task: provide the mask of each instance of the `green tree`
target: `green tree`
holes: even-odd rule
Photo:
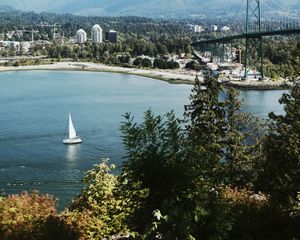
[[[143,59],[140,57],[139,57],[135,59],[133,63],[134,66],[141,66],[142,64]]]
[[[197,168],[198,174],[205,177],[208,182],[220,183],[220,177],[221,171],[220,166],[220,162],[222,158],[223,150],[225,143],[225,134],[226,128],[224,103],[219,97],[223,89],[222,88],[215,78],[206,77],[202,83],[196,78],[193,90],[192,88],[191,103],[192,111],[186,113],[187,118],[188,116],[189,123],[187,127],[189,133],[190,149],[191,159],[193,159],[193,167]]]
[[[145,67],[152,67],[152,63],[150,59],[148,58],[144,58],[142,61],[142,66]]]
[[[269,116],[271,121],[269,125],[269,131],[265,138],[263,147],[264,159],[262,163],[262,169],[260,173],[259,184],[260,188],[270,195],[272,202],[276,208],[284,210],[291,210],[294,205],[298,202],[297,196],[300,189],[300,140],[300,86],[298,82],[290,92],[283,95],[279,102],[284,105],[285,114],[281,115],[277,115],[274,113],[270,113]]]
[[[150,225],[152,221],[152,212],[157,209],[161,209],[163,214],[168,214],[168,210],[167,203],[171,203],[176,206],[180,198],[180,194],[182,194],[188,184],[187,168],[188,166],[183,159],[184,153],[184,136],[179,121],[172,112],[165,116],[166,120],[159,116],[154,116],[151,111],[146,111],[143,122],[139,125],[135,123],[133,118],[128,114],[125,115],[125,121],[122,125],[121,131],[122,131],[124,145],[127,153],[125,161],[123,165],[122,174],[126,180],[132,184],[126,186],[138,186],[142,189],[146,190],[148,194],[144,201],[143,207],[135,211],[131,220],[136,224],[138,232],[144,232]]]
[[[200,64],[194,61],[190,61],[192,62],[188,62],[185,67],[187,69],[191,70],[200,71],[201,69],[201,68]]]
[[[254,179],[254,168],[256,160],[259,155],[260,137],[262,128],[262,124],[255,118],[251,114],[243,113],[241,109],[241,102],[238,98],[240,92],[230,87],[225,93],[225,101],[224,99],[226,115],[226,132],[224,153],[224,157],[222,162],[223,174],[223,181],[225,184],[240,188],[251,187]]]
[[[102,163],[95,166],[92,170],[88,171],[83,180],[85,186],[77,197],[73,201],[70,207],[70,211],[75,213],[75,216],[80,217],[77,213],[88,213],[88,220],[91,224],[87,224],[85,231],[85,236],[92,236],[97,239],[100,239],[104,237],[108,237],[114,234],[126,234],[128,230],[124,220],[128,217],[128,212],[125,204],[125,200],[119,196],[114,195],[118,181],[117,177],[109,173],[116,167],[113,165],[108,166],[106,158]]]

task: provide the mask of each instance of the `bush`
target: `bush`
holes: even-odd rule
[[[150,59],[146,58],[143,58],[139,57],[135,59],[133,63],[133,65],[141,67],[152,67],[152,63]]]
[[[0,198],[0,235],[2,240],[19,239],[17,240],[28,239],[42,239],[42,233],[44,230],[46,221],[50,216],[54,216],[56,213],[56,200],[52,196],[46,195],[39,195],[36,191],[31,194],[25,192],[19,195],[11,195],[7,197]]]
[[[137,66],[141,66],[142,65],[142,61],[143,59],[139,57],[135,59],[133,63],[133,65]]]
[[[83,234],[90,234],[98,239],[121,233],[127,233],[127,225],[124,223],[130,212],[127,206],[128,202],[116,193],[117,188],[118,178],[110,173],[114,169],[114,165],[109,166],[106,159],[101,164],[95,165],[94,169],[88,171],[83,180],[86,186],[79,195],[72,203],[70,208],[71,213],[66,215],[67,216],[62,219],[69,224],[70,222],[70,217],[72,218],[71,222],[75,223],[75,229],[82,229],[82,224],[86,232]],[[84,213],[84,224],[79,220],[82,216],[81,213]]]
[[[152,63],[150,59],[146,58],[145,57],[142,61],[142,66],[145,67],[152,67]]]
[[[179,64],[176,62],[172,60],[170,61],[162,59],[158,59],[158,58],[154,60],[153,66],[160,69],[174,69],[179,68]]]
[[[200,71],[201,69],[201,68],[200,64],[194,61],[190,61],[192,62],[188,62],[185,67],[187,69],[191,70]]]
[[[47,220],[45,230],[43,234],[43,240],[53,240],[51,239],[60,240],[72,240],[76,239],[80,240],[95,239],[101,239],[103,235],[102,236],[103,227],[105,227],[102,221],[93,216],[92,212],[88,211],[72,211],[70,212],[66,210],[61,215],[55,216],[50,216]]]
[[[15,67],[19,67],[20,65],[21,64],[17,61],[12,65]]]
[[[130,56],[128,55],[121,55],[123,56],[119,56],[118,59],[120,63],[125,64],[129,64],[130,60]]]

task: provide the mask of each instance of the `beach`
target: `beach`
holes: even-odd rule
[[[114,72],[118,73],[131,74],[148,77],[165,81],[176,84],[191,84],[195,79],[196,75],[196,71],[178,70],[162,70],[150,69],[128,68],[115,66],[111,66],[97,63],[77,62],[59,62],[57,63],[42,65],[19,66],[17,67],[12,66],[8,67],[0,67],[0,72],[9,71],[15,71],[38,70],[53,70],[76,71],[82,71],[105,72]]]
[[[10,66],[8,67],[0,66],[0,72],[11,71],[41,70],[52,70],[75,71],[80,71],[103,72],[113,72],[117,73],[130,74],[152,78],[157,79],[168,82],[174,84],[193,84],[197,73],[196,71],[191,71],[183,69],[170,70],[154,69],[128,68],[125,67],[111,66],[98,63],[82,62],[59,62],[51,64],[34,65],[24,66]],[[223,81],[220,77],[220,82],[226,86],[230,86],[239,89],[244,89],[267,90],[284,89],[288,89],[292,87],[292,85],[290,82],[286,82],[282,80],[277,81],[273,81],[269,79],[264,81],[251,79],[251,80],[242,81],[223,79]],[[203,80],[203,76],[201,74],[199,77],[200,81]]]

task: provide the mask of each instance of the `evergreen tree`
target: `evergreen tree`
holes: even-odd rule
[[[224,102],[221,101],[219,97],[222,91],[222,88],[215,78],[207,77],[202,84],[197,77],[195,81],[194,88],[192,89],[191,102],[192,111],[186,113],[187,118],[188,116],[190,122],[187,128],[189,135],[189,154],[191,154],[189,159],[193,160],[191,164],[197,174],[202,176],[209,182],[219,183],[221,171],[220,166],[220,162],[223,153],[226,125],[225,119]]]
[[[280,100],[280,104],[284,104],[284,108],[285,114],[281,115],[276,115],[274,112],[269,114],[271,121],[269,125],[269,132],[266,136],[264,142],[264,154],[265,158],[262,164],[262,169],[260,173],[259,185],[266,193],[270,194],[272,203],[279,209],[290,210],[297,201],[297,195],[300,190],[300,127],[300,86],[298,82],[290,93],[284,94]]]
[[[147,225],[152,222],[152,212],[157,209],[162,209],[163,214],[165,214],[163,206],[165,202],[171,201],[175,201],[186,187],[187,182],[186,171],[187,166],[183,160],[183,156],[184,136],[179,121],[175,116],[173,112],[166,114],[166,120],[160,116],[154,116],[150,110],[145,113],[144,121],[139,125],[135,123],[133,118],[128,114],[125,115],[125,121],[122,125],[121,129],[123,137],[123,141],[127,154],[122,169],[122,177],[124,182],[131,182],[124,187],[129,191],[137,191],[137,185],[139,190],[146,190],[148,194],[144,201],[143,207],[136,210],[133,214],[132,221],[134,221],[139,231],[144,231]]]
[[[230,87],[226,92],[225,104],[226,118],[226,130],[224,158],[222,162],[223,167],[223,182],[232,186],[242,188],[250,186],[253,181],[253,169],[256,158],[259,154],[258,149],[260,141],[259,142],[260,122],[250,114],[244,113],[241,110],[241,102],[238,98],[240,92]]]
[[[226,111],[227,103],[221,97],[223,89],[215,78],[207,77],[202,84],[196,76],[194,87],[192,91],[190,111],[185,113],[189,121],[187,128],[187,140],[186,157],[190,179],[190,183],[187,187],[186,192],[186,197],[184,200],[186,216],[189,220],[189,227],[191,235],[196,239],[225,239],[230,227],[228,218],[226,223],[224,219],[227,215],[225,206],[222,201],[220,186],[224,180],[224,167],[223,163],[227,140],[226,136],[227,130]]]

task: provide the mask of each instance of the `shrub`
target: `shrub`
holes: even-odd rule
[[[143,59],[139,57],[135,59],[133,63],[134,66],[141,66],[142,64]]]
[[[187,63],[185,67],[187,69],[198,71],[202,70],[201,69],[201,68],[200,64],[195,61],[191,61]]]
[[[46,195],[39,195],[37,191],[30,194],[26,192],[19,195],[12,195],[0,199],[0,233],[1,239],[16,239],[20,240],[25,239],[41,239],[42,233],[44,229],[45,223],[49,216],[54,216],[56,213],[56,200],[52,196]]]
[[[156,58],[154,61],[153,66],[160,69],[176,69],[180,67],[178,63],[172,60],[170,61],[164,59],[160,59]]]
[[[61,215],[55,216],[50,216],[47,220],[45,227],[45,231],[43,233],[43,240],[53,240],[51,239],[60,240],[72,240],[76,239],[80,240],[95,239],[101,239],[103,235],[103,228],[105,225],[101,220],[93,216],[92,212],[87,210],[81,211],[76,210],[71,212],[66,210]]]
[[[145,67],[152,67],[152,63],[150,59],[146,58],[145,57],[142,61],[142,66]]]
[[[12,65],[15,67],[19,67],[20,65],[21,64],[17,61]]]
[[[123,233],[127,233],[127,227],[124,222],[128,216],[130,209],[127,209],[127,201],[117,194],[116,194],[118,178],[110,173],[114,167],[113,165],[109,166],[106,159],[101,164],[95,165],[94,169],[88,171],[83,180],[86,186],[81,192],[79,196],[73,201],[70,207],[71,214],[69,213],[63,217],[63,221],[69,224],[71,222],[77,231],[81,229],[86,229],[86,234],[93,235],[96,239],[100,239],[104,237],[108,237],[115,234]],[[82,218],[81,213],[84,213],[84,223],[81,223],[80,218]]]

